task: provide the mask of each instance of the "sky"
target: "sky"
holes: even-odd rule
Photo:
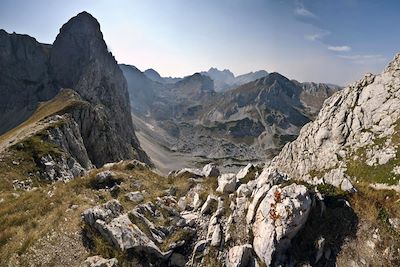
[[[118,62],[134,65],[143,71],[149,68],[154,68],[163,76],[181,77],[213,67],[221,69],[229,69],[236,75],[263,69],[269,72],[278,72],[293,80],[304,81],[326,82],[345,85],[361,78],[366,72],[379,73],[400,49],[400,1],[394,0],[231,0],[115,0],[111,1],[103,0],[0,0],[0,28],[12,32],[27,34],[36,38],[39,42],[52,43],[55,39],[61,26],[78,13],[84,11],[91,13],[100,23],[106,43]]]

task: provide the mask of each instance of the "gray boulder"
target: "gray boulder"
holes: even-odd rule
[[[116,258],[106,259],[100,256],[94,256],[87,258],[81,265],[81,267],[118,267],[118,261]]]
[[[135,225],[130,220],[127,214],[123,214],[123,208],[117,200],[112,200],[102,205],[83,211],[82,217],[83,221],[89,226],[99,231],[102,237],[114,246],[122,251],[125,251],[131,249],[144,254],[161,259],[165,259],[170,253],[162,253],[152,240]]]
[[[126,198],[133,202],[138,203],[142,201],[143,201],[144,197],[142,193],[138,191],[134,191],[136,192],[130,192],[126,194],[125,195]]]
[[[247,267],[249,264],[251,260],[252,256],[252,247],[249,243],[245,245],[237,246],[232,247],[229,251],[228,254],[226,261],[226,267]]]
[[[311,209],[312,201],[306,187],[302,185],[292,184],[282,188],[278,186],[272,186],[261,203],[257,210],[254,222],[252,228],[254,237],[253,244],[254,250],[258,257],[268,266],[272,263],[272,255],[279,264],[280,257],[290,245],[290,241],[302,227],[306,222],[309,213]]]
[[[218,187],[216,190],[217,192],[224,193],[233,193],[236,189],[236,185],[237,181],[236,179],[236,175],[232,173],[225,173],[227,174],[223,174],[218,177]]]
[[[217,207],[218,200],[217,199],[215,196],[209,195],[207,198],[200,211],[200,214],[204,214],[210,211],[210,210],[213,206]]]
[[[207,177],[218,177],[220,175],[220,171],[216,165],[211,163],[208,164],[204,166],[202,171],[204,176]]]

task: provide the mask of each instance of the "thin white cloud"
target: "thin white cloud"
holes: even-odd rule
[[[311,18],[316,18],[317,16],[309,10],[301,3],[299,3],[295,9],[295,14],[299,16]]]
[[[338,55],[337,57],[347,60],[348,60],[354,63],[361,64],[369,63],[374,62],[381,62],[386,60],[386,59],[383,55],[377,54],[368,54],[364,55]]]
[[[316,41],[321,39],[326,36],[330,34],[330,32],[325,30],[314,34],[309,34],[304,36],[307,40],[312,41]]]
[[[351,50],[351,47],[346,45],[342,46],[328,46],[328,50],[334,51],[337,52],[346,52]]]
[[[381,55],[378,54],[374,55],[338,55],[339,59],[340,58],[351,60],[369,59],[386,59]]]

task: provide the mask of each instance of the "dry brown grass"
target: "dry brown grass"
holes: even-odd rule
[[[400,218],[400,194],[394,191],[384,190],[376,190],[370,187],[365,183],[359,183],[357,187],[358,192],[350,196],[350,202],[353,208],[359,216],[368,221],[379,226],[385,230],[391,237],[395,241],[397,240],[399,247],[400,245],[400,233],[395,231],[390,225],[388,221],[389,217],[392,218]]]
[[[5,262],[15,253],[19,255],[23,254],[39,239],[51,231],[56,230],[63,220],[66,210],[73,205],[82,205],[87,206],[90,200],[86,197],[94,198],[95,196],[93,192],[87,188],[87,179],[82,179],[78,178],[68,183],[59,182],[34,190],[25,192],[19,191],[19,197],[15,197],[9,192],[2,194],[4,201],[0,206],[0,258]],[[80,210],[71,210],[73,221],[70,222],[71,226],[78,226],[80,219]]]
[[[57,114],[61,114],[70,108],[77,105],[81,105],[86,102],[81,101],[74,91],[68,89],[64,89],[59,92],[59,94],[51,100],[40,104],[39,106],[32,116],[18,126],[11,130],[0,136],[0,147],[7,146],[7,143],[13,140],[19,140],[28,136],[29,136],[33,126],[37,126],[38,122],[52,115]]]

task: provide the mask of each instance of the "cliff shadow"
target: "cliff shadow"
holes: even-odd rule
[[[291,247],[287,253],[296,264],[307,263],[314,267],[326,266],[324,267],[336,266],[336,260],[346,240],[356,238],[357,229],[359,220],[358,216],[348,204],[345,198],[341,196],[329,196],[322,200],[316,200],[313,208],[305,225],[291,242]],[[323,249],[321,249],[319,260],[317,259],[318,251],[323,243]]]

